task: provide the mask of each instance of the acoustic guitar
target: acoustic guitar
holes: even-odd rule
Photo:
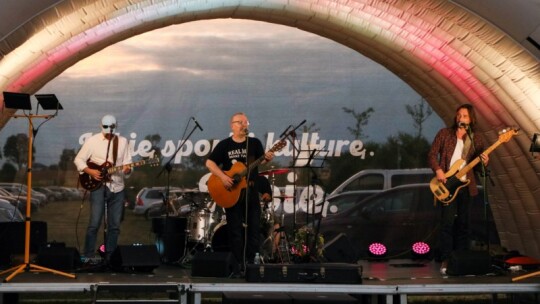
[[[120,166],[113,167],[110,162],[106,162],[100,165],[94,163],[90,161],[87,161],[88,168],[100,170],[102,178],[100,181],[95,179],[90,175],[84,172],[79,175],[79,183],[85,190],[92,191],[98,188],[102,183],[110,181],[111,175],[122,170],[126,166],[131,168],[146,165],[158,165],[160,161],[156,154],[153,158],[146,159],[129,164]]]
[[[465,163],[465,160],[460,159],[454,163],[445,175],[447,179],[446,183],[441,183],[435,176],[430,182],[430,188],[435,197],[442,203],[446,205],[450,204],[456,197],[460,189],[466,186],[471,182],[468,178],[463,182],[463,177],[481,161],[480,156],[478,156],[465,166],[461,168]],[[513,136],[517,134],[518,129],[504,129],[499,133],[499,137],[497,141],[483,152],[483,154],[487,155],[497,148],[501,144],[509,141]]]
[[[235,205],[239,198],[242,189],[246,188],[247,184],[246,177],[247,173],[260,164],[264,159],[264,155],[251,163],[248,168],[243,163],[237,162],[233,164],[230,170],[223,172],[233,179],[234,183],[232,187],[227,189],[219,177],[213,174],[209,178],[207,182],[208,190],[210,195],[217,205],[223,208],[229,208]],[[281,140],[274,145],[269,151],[274,152],[281,150],[286,144],[285,140]]]

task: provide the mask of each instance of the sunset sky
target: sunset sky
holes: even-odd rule
[[[405,104],[413,105],[420,102],[421,97],[405,83],[381,66],[358,53],[332,41],[294,28],[254,21],[225,19],[193,22],[164,28],[136,36],[111,46],[81,61],[50,82],[37,93],[55,93],[65,109],[55,118],[42,126],[36,138],[36,161],[46,164],[57,163],[63,148],[78,149],[81,134],[99,131],[100,118],[109,112],[117,117],[121,134],[138,142],[148,134],[160,134],[164,141],[176,142],[188,134],[193,125],[189,117],[195,117],[203,128],[203,132],[196,130],[191,137],[192,141],[219,139],[228,136],[228,116],[238,111],[246,112],[251,120],[250,131],[263,140],[270,132],[276,137],[289,125],[296,125],[306,119],[306,127],[313,124],[320,138],[328,140],[353,139],[347,127],[354,127],[355,119],[342,111],[343,107],[353,108],[359,113],[372,106],[375,110],[365,130],[366,138],[361,139],[381,142],[400,131],[414,133],[412,120],[405,110]],[[6,138],[17,133],[27,133],[27,121],[13,118],[0,133],[0,146],[4,145]],[[435,112],[425,124],[425,134],[429,141],[443,124]]]

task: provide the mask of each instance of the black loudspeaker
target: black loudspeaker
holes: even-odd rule
[[[333,239],[326,243],[323,248],[323,252],[324,256],[328,262],[354,263],[358,262],[358,256],[354,248],[347,237],[344,233],[341,233]]]
[[[171,263],[179,261],[183,256],[185,247],[187,223],[187,218],[167,217],[160,217],[158,218],[152,218],[152,230],[156,236],[156,245],[164,263]]]
[[[487,251],[480,251],[460,250],[452,252],[448,260],[447,274],[452,275],[483,275],[491,272],[491,257]]]
[[[199,252],[194,255],[192,260],[191,275],[197,277],[226,277],[230,276],[235,269],[234,258],[231,252]]]
[[[259,303],[282,304],[293,304],[292,299],[286,294],[282,293],[278,293],[258,292],[253,291],[248,293],[246,292],[224,292],[222,295],[222,304],[240,304],[247,303],[245,304]]]
[[[155,245],[140,245],[121,245],[117,247],[111,256],[110,261],[110,265],[113,270],[129,272],[151,272],[160,265],[160,258],[159,253]]]
[[[48,244],[48,245],[40,249],[37,258],[37,264],[44,267],[50,268],[55,270],[70,271],[74,270],[80,267],[81,265],[80,255],[77,249],[73,247],[66,247],[63,245]]]
[[[23,255],[25,248],[25,230],[26,222],[0,222],[0,244],[4,244],[0,246],[0,266],[12,264],[11,263],[12,256],[18,254]],[[47,222],[33,221],[29,224],[31,225],[30,234],[30,253],[38,253],[39,249],[47,244]]]

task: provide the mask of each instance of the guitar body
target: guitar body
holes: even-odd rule
[[[223,172],[227,175],[235,180],[233,187],[229,189],[225,188],[220,178],[213,174],[209,178],[207,182],[208,190],[210,195],[217,205],[223,208],[230,208],[236,204],[240,196],[241,190],[247,187],[246,177],[241,174],[246,170],[246,166],[242,162],[237,162],[233,164],[230,170]]]
[[[449,170],[445,175],[447,179],[446,183],[441,183],[435,176],[430,182],[430,188],[435,197],[445,205],[450,204],[454,200],[457,195],[458,191],[469,184],[470,180],[463,181],[458,177],[456,175],[459,171],[465,161],[462,158],[454,163]]]
[[[126,166],[131,168],[140,166],[145,165],[158,165],[160,161],[156,154],[154,157],[136,162],[130,164],[114,167],[110,162],[106,162],[101,165],[98,165],[88,160],[86,165],[91,169],[96,169],[101,172],[102,180],[96,180],[86,173],[79,174],[79,183],[85,190],[92,191],[98,188],[105,182],[109,182],[110,180],[111,174],[121,171]]]
[[[81,185],[85,190],[92,191],[98,188],[105,182],[109,181],[110,177],[107,170],[113,166],[110,162],[106,162],[102,165],[98,165],[92,162],[88,161],[87,160],[87,164],[90,169],[96,169],[101,172],[102,180],[97,180],[88,174],[87,173],[83,173],[79,175],[79,181]]]

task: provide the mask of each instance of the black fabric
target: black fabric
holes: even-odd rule
[[[71,271],[77,269],[81,264],[80,255],[77,249],[73,247],[57,246],[46,246],[41,248],[38,254],[37,259],[37,264],[41,266],[56,270]]]
[[[329,262],[354,263],[358,262],[358,255],[355,249],[351,244],[345,233],[341,233],[325,244],[323,250],[324,255],[325,259]]]
[[[227,137],[219,142],[211,153],[209,159],[215,162],[224,171],[230,170],[234,162],[238,161],[246,164],[246,146],[245,142],[239,143],[235,142],[231,137]],[[248,162],[250,163],[264,155],[264,149],[260,140],[256,138],[248,137],[248,155],[249,153]],[[258,173],[258,169],[256,166],[250,173],[249,180],[256,180]]]

